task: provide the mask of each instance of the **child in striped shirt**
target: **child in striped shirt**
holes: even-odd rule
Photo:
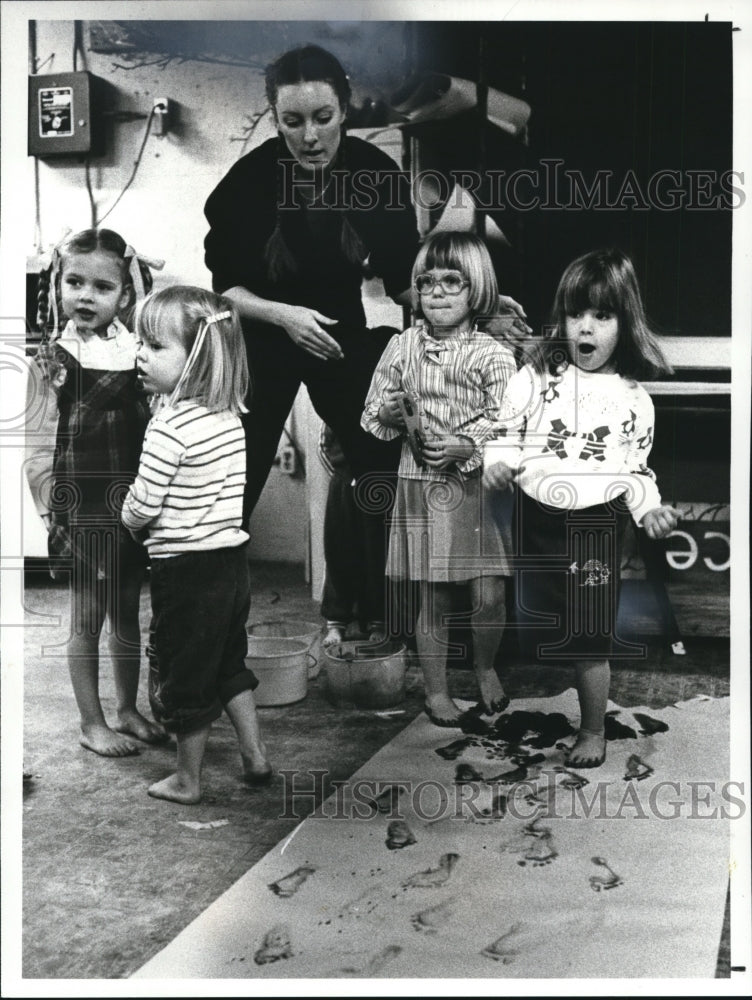
[[[421,323],[392,338],[375,370],[361,425],[377,437],[388,441],[406,430],[399,402],[407,394],[422,423],[423,441],[417,449],[404,439],[390,536],[387,572],[392,579],[420,581],[420,609],[416,638],[425,687],[425,711],[434,725],[458,726],[461,712],[449,693],[446,674],[449,624],[460,588],[471,597],[473,643],[481,709],[489,713],[501,711],[510,703],[493,666],[505,621],[505,576],[510,575],[509,546],[486,505],[480,482],[484,442],[493,435],[505,385],[516,369],[513,351],[479,329],[477,323],[498,313],[499,296],[494,271],[486,246],[472,233],[441,232],[428,239],[417,256],[412,275]]]
[[[259,681],[245,665],[250,591],[246,546],[249,537],[242,527],[242,503],[245,480],[245,441],[240,419],[248,383],[248,372],[238,316],[230,302],[210,291],[190,286],[175,286],[149,296],[137,315],[138,350],[137,366],[144,389],[157,397],[157,408],[147,428],[138,474],[123,504],[122,521],[134,535],[144,535],[151,562],[150,700],[155,717],[177,738],[177,771],[149,787],[149,795],[188,804],[201,800],[201,766],[211,725],[225,708],[238,736],[246,781],[254,785],[269,781],[272,775],[259,729],[253,692]]]

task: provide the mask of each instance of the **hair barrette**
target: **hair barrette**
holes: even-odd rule
[[[207,326],[225,319],[230,319],[232,315],[231,310],[226,310],[221,312],[215,313],[205,317],[204,322]]]

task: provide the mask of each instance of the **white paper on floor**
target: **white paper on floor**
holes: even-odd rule
[[[607,761],[598,770],[566,770],[562,749],[536,737],[542,716],[532,717],[513,745],[432,726],[422,714],[362,767],[347,784],[134,975],[139,978],[163,978],[506,977],[713,977],[722,927],[729,868],[729,824],[740,809],[722,796],[729,778],[729,699],[697,699],[658,710],[610,705],[620,738],[609,741]],[[515,700],[506,712],[546,713],[544,725],[578,721],[577,695],[571,689],[553,698]],[[522,781],[488,782],[511,770]],[[302,772],[298,787],[311,788],[311,777]],[[382,791],[381,812],[368,806]],[[394,783],[404,784],[401,793],[389,792]]]

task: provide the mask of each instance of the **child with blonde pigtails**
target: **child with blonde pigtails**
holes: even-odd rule
[[[118,522],[122,497],[135,476],[149,411],[147,396],[138,384],[135,366],[136,340],[128,326],[136,300],[152,287],[149,267],[115,231],[89,229],[70,236],[53,251],[51,264],[40,276],[38,301],[41,342],[30,366],[27,432],[27,476],[34,503],[47,528],[53,577],[68,572],[70,592],[70,633],[67,645],[68,666],[80,717],[80,745],[102,756],[117,757],[138,753],[139,742],[156,743],[167,738],[163,730],[137,712],[136,701],[140,663],[139,599],[146,566],[143,552]],[[110,628],[109,642],[116,692],[116,720],[112,728],[106,721],[99,695],[99,641],[106,619]],[[162,261],[149,261],[152,266],[162,267]]]

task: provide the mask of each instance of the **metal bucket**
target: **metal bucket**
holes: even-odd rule
[[[304,699],[307,694],[308,671],[311,655],[305,642],[297,639],[279,638],[254,638],[249,644],[249,650],[245,662],[256,676],[259,682],[254,694],[257,706],[275,706],[288,704]]]
[[[259,638],[292,638],[306,643],[312,658],[308,667],[308,680],[316,677],[320,670],[319,660],[320,656],[321,627],[319,623],[310,621],[277,619],[251,623],[246,627],[250,654],[253,641]]]
[[[406,646],[393,640],[379,643],[343,642],[324,650],[324,664],[327,698],[336,705],[347,704],[366,709],[384,709],[400,703],[405,699]]]

